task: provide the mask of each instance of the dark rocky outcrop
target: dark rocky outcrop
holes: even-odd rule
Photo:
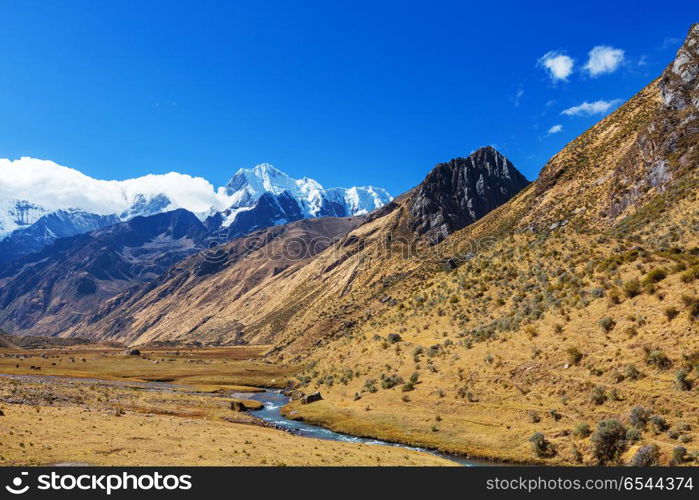
[[[301,403],[304,404],[310,404],[315,402],[320,401],[323,399],[319,391],[311,394],[307,395],[302,398],[301,399]]]
[[[410,229],[434,243],[440,242],[450,234],[471,224],[514,197],[517,193],[530,183],[514,166],[509,160],[493,148],[489,146],[478,150],[466,158],[457,158],[445,163],[438,164],[416,189],[410,208],[411,221]]]

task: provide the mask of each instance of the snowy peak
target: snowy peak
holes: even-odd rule
[[[31,225],[48,212],[46,209],[28,201],[14,199],[4,200],[0,199],[0,240],[8,234],[17,229],[27,227]]]
[[[151,198],[148,198],[142,194],[138,193],[135,197],[133,202],[130,208],[119,215],[120,219],[124,221],[131,219],[138,216],[147,216],[165,212],[171,207],[172,203],[170,199],[164,194],[159,194]]]
[[[59,239],[86,233],[121,222],[115,215],[106,216],[89,213],[79,209],[61,209],[44,215],[31,225],[19,228],[14,231],[0,242],[0,263],[7,261],[42,250],[46,246]]]
[[[222,226],[227,227],[234,223],[239,215],[254,208],[265,193],[279,197],[283,192],[297,203],[298,209],[304,218],[313,217],[362,215],[381,207],[393,199],[388,192],[383,189],[370,186],[346,188],[325,188],[316,180],[306,177],[295,179],[271,165],[264,163],[249,169],[240,169],[224,187],[224,191],[229,198],[229,207],[223,212]]]

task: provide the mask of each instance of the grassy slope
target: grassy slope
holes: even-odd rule
[[[515,199],[437,247],[411,274],[381,292],[396,300],[394,307],[376,304],[376,289],[353,289],[354,301],[369,304],[367,318],[345,335],[321,348],[298,380],[310,390],[321,390],[326,400],[323,404],[289,407],[289,414],[348,431],[500,459],[554,463],[592,463],[589,438],[572,435],[577,424],[586,423],[592,428],[601,420],[615,417],[626,423],[632,406],[641,405],[667,420],[670,430],[655,433],[649,425],[629,447],[626,459],[642,444],[658,443],[666,464],[673,448],[681,444],[692,451],[699,427],[699,339],[697,335],[698,185],[695,146],[667,157],[674,178],[669,184],[652,185],[649,143],[663,153],[662,137],[672,137],[675,144],[697,144],[696,130],[685,135],[670,133],[658,138],[657,131],[678,117],[662,110],[657,80],[554,157],[536,182]],[[543,432],[558,450],[555,458],[536,458],[527,439],[535,432]],[[414,389],[403,393],[400,386],[382,389],[382,381],[398,375],[406,382],[414,372],[420,375]],[[667,276],[632,297],[623,290],[636,279],[649,281],[662,268]],[[675,379],[677,371],[687,370],[692,390],[680,390]],[[448,273],[438,264],[449,256],[466,263]],[[653,350],[669,358],[668,368],[649,364]],[[388,346],[387,333],[400,333],[405,341]],[[381,262],[381,270],[401,267],[395,262]],[[465,249],[474,249],[476,256],[468,261]],[[642,374],[634,381],[631,365]]]

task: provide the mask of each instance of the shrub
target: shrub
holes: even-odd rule
[[[687,301],[686,305],[688,313],[689,319],[692,321],[696,321],[699,317],[699,299],[696,297],[692,297],[692,300]]]
[[[574,347],[570,347],[565,351],[568,355],[568,359],[570,364],[573,365],[578,365],[582,359],[583,357],[582,351],[581,353],[578,348]]]
[[[573,435],[578,438],[582,439],[587,437],[593,432],[588,424],[583,422],[576,425],[573,431]]]
[[[541,421],[541,417],[539,415],[536,411],[530,410],[528,413],[529,419],[531,423],[538,423]]]
[[[376,384],[376,380],[374,379],[367,379],[364,384],[364,385],[363,389],[371,393],[373,393],[377,392]]]
[[[678,309],[673,306],[672,306],[665,308],[665,314],[669,322],[676,318],[679,313]]]
[[[615,322],[611,317],[606,316],[601,318],[598,322],[598,326],[605,332],[607,332],[611,331],[614,327],[616,323]]]
[[[676,385],[679,390],[683,391],[687,391],[691,390],[693,385],[692,381],[687,378],[689,372],[685,367],[676,373],[675,380]]]
[[[655,367],[662,370],[667,369],[672,365],[671,360],[660,350],[650,350],[647,354],[646,363]]]
[[[690,283],[695,280],[699,279],[699,265],[696,265],[691,268],[683,273],[680,277],[681,281],[685,283]]]
[[[419,380],[419,372],[414,372],[410,377],[409,381],[413,384],[417,384]]]
[[[556,421],[560,420],[562,417],[562,415],[554,409],[550,409],[548,412],[549,416]]]
[[[591,438],[593,455],[600,465],[612,462],[618,462],[621,456],[627,448],[626,434],[626,430],[620,422],[613,419],[600,421],[596,429]]]
[[[640,429],[633,427],[628,429],[626,434],[626,438],[628,442],[636,442],[640,440],[642,436],[642,433]]]
[[[641,429],[645,428],[651,415],[651,411],[641,406],[634,406],[630,412],[629,419],[629,423],[633,426]]]
[[[404,382],[402,378],[395,374],[390,376],[383,378],[381,385],[383,389],[390,389]]]
[[[637,278],[629,281],[624,284],[623,288],[624,292],[627,297],[632,298],[640,294],[641,292],[641,286],[640,282]]]
[[[663,280],[667,277],[667,271],[662,268],[657,268],[652,270],[645,276],[643,280],[644,284],[654,284],[659,282]]]
[[[657,466],[659,465],[660,457],[660,448],[655,444],[650,445],[645,445],[640,447],[629,463],[630,466],[642,467]]]
[[[609,306],[617,305],[621,303],[622,299],[621,294],[617,288],[610,290],[608,294],[608,302]]]
[[[402,392],[409,392],[414,390],[414,384],[411,382],[406,382],[402,387]]]
[[[529,441],[532,445],[533,450],[536,456],[542,458],[551,457],[555,455],[555,451],[553,447],[549,441],[545,437],[543,433],[537,432],[530,437]]]
[[[634,364],[630,364],[626,366],[624,374],[626,378],[633,380],[638,380],[642,375],[639,370],[638,370]]]
[[[678,446],[673,449],[670,465],[679,465],[685,462],[686,460],[687,449],[682,446]]]
[[[607,396],[604,388],[600,386],[597,386],[592,390],[591,401],[597,405],[603,405],[607,400]]]
[[[655,433],[659,434],[667,430],[669,426],[663,416],[655,415],[650,417],[649,421],[651,424]]]

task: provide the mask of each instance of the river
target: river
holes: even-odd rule
[[[277,389],[267,389],[263,392],[253,393],[237,393],[233,396],[242,399],[250,399],[258,401],[264,405],[262,409],[255,411],[251,411],[251,414],[273,425],[277,428],[303,437],[351,443],[361,443],[373,445],[398,447],[435,455],[452,461],[464,466],[493,466],[493,462],[481,461],[417,447],[383,441],[371,438],[366,438],[335,432],[326,428],[301,421],[292,420],[285,417],[281,414],[281,408],[289,402],[290,398]],[[167,382],[138,382],[125,380],[121,381],[86,378],[76,378],[46,375],[20,375],[0,374],[0,376],[22,381],[73,385],[78,384],[95,384],[125,387],[137,387],[143,390],[158,391],[185,391],[198,394],[203,394],[188,386],[175,384]],[[222,394],[209,394],[210,397],[227,397]]]
[[[281,414],[281,408],[289,402],[290,398],[277,390],[267,390],[263,392],[252,394],[239,394],[239,398],[251,399],[263,403],[264,408],[256,411],[252,411],[251,414],[282,429],[297,435],[310,438],[352,443],[362,443],[374,445],[398,447],[431,454],[450,460],[465,466],[483,466],[494,465],[490,462],[468,459],[463,457],[406,445],[398,443],[393,443],[370,438],[359,437],[335,432],[326,428],[301,421],[292,420],[285,417]]]

